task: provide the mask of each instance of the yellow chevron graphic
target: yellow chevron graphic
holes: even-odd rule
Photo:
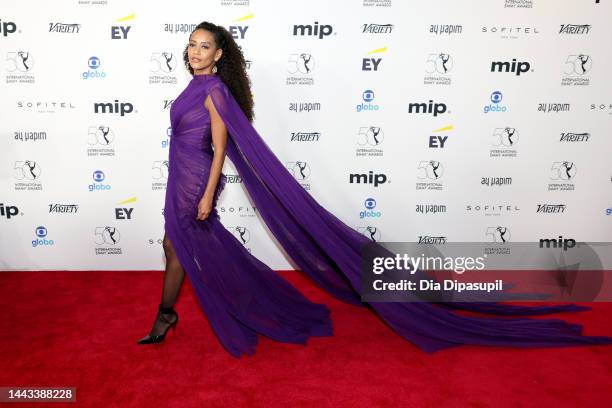
[[[125,17],[120,18],[114,21],[118,22],[121,22],[130,20],[135,19],[135,13],[133,13]]]
[[[432,131],[435,132],[442,132],[454,130],[454,129],[453,125],[448,125],[448,126]]]
[[[123,204],[132,203],[137,201],[137,197],[132,197],[130,198],[125,200],[118,203],[119,204]]]
[[[239,19],[234,20],[234,22],[238,22],[243,21],[254,18],[254,14],[252,11],[251,13],[243,17],[237,18]]]
[[[368,54],[372,54],[376,53],[385,52],[387,51],[387,47],[381,47],[383,48],[376,49],[367,53]]]

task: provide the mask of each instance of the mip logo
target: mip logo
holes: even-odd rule
[[[388,180],[386,174],[382,173],[376,175],[373,171],[369,171],[369,173],[353,173],[349,174],[349,184],[371,184],[375,187],[377,187],[381,184],[385,184]]]
[[[94,103],[94,113],[109,113],[120,114],[120,116],[134,112],[134,107],[131,103],[127,102],[121,103],[117,99],[112,103],[98,102]]]
[[[494,91],[490,96],[490,100],[493,104],[486,105],[484,108],[484,113],[495,112],[507,112],[507,107],[501,104],[503,99],[503,95],[501,91]]]
[[[99,69],[101,65],[100,58],[93,56],[88,59],[88,66],[89,70],[82,72],[82,78],[86,80],[89,79],[100,79],[106,77],[106,73]]]
[[[6,205],[5,207],[4,203],[0,203],[0,216],[9,219],[14,216],[19,214],[19,210],[17,206],[12,206]]]
[[[313,25],[300,25],[296,24],[293,28],[293,36],[313,36],[322,39],[333,34],[334,34],[332,25],[319,25],[319,21],[315,21]]]
[[[6,37],[10,34],[14,33],[17,31],[17,27],[16,23],[8,21],[4,21],[0,20],[0,34],[5,37]]]
[[[94,182],[94,183],[89,185],[88,187],[88,191],[90,192],[97,191],[109,190],[111,189],[111,185],[107,184],[103,184],[104,179],[105,181],[105,176],[104,172],[100,170],[95,170],[92,175]]]
[[[519,62],[514,58],[511,62],[493,61],[491,64],[491,72],[500,72],[513,73],[517,76],[527,72],[534,72],[531,69],[531,64],[528,62]]]
[[[447,105],[444,103],[436,103],[435,104],[433,100],[429,100],[428,103],[421,103],[417,102],[409,103],[408,108],[408,113],[426,114],[430,114],[436,117],[447,112]]]
[[[48,232],[45,226],[38,226],[35,230],[36,239],[32,240],[32,245],[33,247],[54,245],[54,241],[51,239],[47,239]]]
[[[375,111],[379,109],[379,105],[372,103],[374,101],[375,95],[373,90],[365,90],[362,94],[362,100],[364,101],[356,106],[356,112],[369,111]]]
[[[370,197],[365,200],[364,203],[365,210],[364,210],[359,213],[359,217],[362,219],[367,218],[376,218],[381,217],[382,213],[379,211],[374,211],[374,208],[375,210],[377,204],[375,199]]]

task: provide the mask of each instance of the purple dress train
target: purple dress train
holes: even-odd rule
[[[221,175],[213,201],[213,210],[205,221],[196,220],[197,206],[206,186],[213,157],[210,116],[203,102],[209,94],[228,131],[227,156],[234,164],[263,220],[295,264],[321,287],[337,298],[358,306],[366,305],[359,300],[361,247],[372,242],[368,238],[345,224],[321,206],[294,178],[273,153],[245,116],[226,84],[214,74],[195,76],[173,103],[170,113],[173,132],[170,145],[168,181],[165,202],[165,229],[179,260],[190,280],[199,302],[220,342],[233,355],[254,354],[259,333],[281,342],[304,343],[311,336],[329,336],[333,333],[329,309],[324,305],[311,302],[283,278],[250,253],[234,235],[223,226],[214,207],[225,184],[225,175]],[[595,344],[612,344],[612,337],[581,335],[582,326],[555,319],[467,317],[454,313],[452,308],[499,315],[531,315],[590,309],[572,304],[553,306],[517,306],[494,303],[449,302],[436,304],[421,302],[372,302],[366,304],[400,335],[427,352],[464,344],[530,347],[544,347]]]

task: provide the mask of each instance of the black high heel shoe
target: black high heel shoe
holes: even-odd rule
[[[162,334],[158,335],[148,335],[137,341],[137,344],[154,344],[163,342],[167,333],[171,327],[175,333],[179,318],[177,312],[171,307],[163,307],[162,304],[159,304],[159,308],[157,316],[157,319],[165,323],[168,323],[169,325]],[[166,315],[174,315],[176,318],[172,321],[167,318]]]

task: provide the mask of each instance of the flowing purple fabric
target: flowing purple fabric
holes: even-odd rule
[[[199,302],[220,342],[233,355],[254,354],[259,333],[278,341],[304,344],[310,336],[331,336],[333,332],[329,309],[324,305],[311,302],[282,277],[250,253],[236,237],[224,227],[215,208],[219,196],[225,185],[225,175],[221,175],[213,200],[213,210],[205,221],[196,220],[197,207],[205,189],[213,157],[210,114],[204,106],[205,97],[210,96],[228,131],[227,156],[234,164],[263,220],[295,264],[321,287],[340,300],[359,306],[368,306],[401,336],[427,352],[464,344],[527,347],[543,347],[603,344],[612,344],[612,337],[581,335],[582,327],[559,319],[468,317],[455,313],[452,308],[499,315],[532,315],[590,309],[572,304],[553,306],[520,306],[483,302],[448,302],[435,304],[423,302],[380,302],[362,303],[360,296],[360,268],[362,247],[371,243],[370,239],[345,224],[319,204],[297,181],[274,154],[246,117],[225,83],[214,74],[195,76],[173,103],[170,113],[173,132],[170,145],[168,179],[165,203],[165,229],[179,260],[191,282]]]

